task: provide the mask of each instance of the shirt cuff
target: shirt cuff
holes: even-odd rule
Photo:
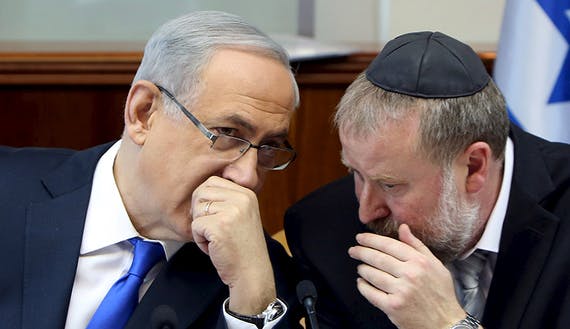
[[[258,329],[254,324],[244,321],[233,316],[226,312],[224,305],[229,302],[229,296],[222,305],[222,309],[224,316],[228,329]],[[269,329],[273,328],[276,324],[280,322],[280,321],[287,312],[287,305],[279,299],[277,297],[276,301],[281,305],[283,309],[283,313],[278,317],[270,321],[266,321],[262,329]]]

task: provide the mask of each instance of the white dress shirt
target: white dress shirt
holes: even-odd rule
[[[114,160],[120,146],[120,141],[112,146],[100,159],[94,173],[92,190],[88,206],[77,268],[67,315],[65,329],[79,329],[86,328],[91,318],[110,288],[117,280],[128,272],[133,259],[133,247],[127,240],[131,238],[140,236],[130,221],[114,178],[113,169]],[[149,271],[139,291],[139,301],[147,290],[165,262],[160,262]],[[239,320],[227,314],[224,309],[224,315],[229,329],[256,329],[255,325]],[[156,241],[163,246],[167,261],[185,244],[177,241]],[[264,329],[271,329],[281,318],[279,318],[265,325]]]

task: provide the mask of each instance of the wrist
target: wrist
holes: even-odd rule
[[[263,328],[265,324],[280,319],[286,311],[287,307],[280,300],[276,298],[264,308],[264,310],[256,314],[250,315],[246,315],[235,312],[229,309],[229,299],[224,302],[224,310],[226,314],[238,320],[253,324],[258,328]]]
[[[232,311],[241,314],[248,315],[257,314],[261,312],[272,302],[276,299],[276,292],[275,285],[272,275],[270,279],[260,280],[256,280],[245,282],[241,282],[230,287],[229,294],[228,308]]]

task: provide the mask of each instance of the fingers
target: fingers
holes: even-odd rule
[[[196,188],[192,196],[192,215],[191,230],[194,242],[198,244],[201,250],[210,256],[215,265],[219,263],[218,270],[222,265],[226,267],[242,262],[248,262],[248,255],[264,254],[266,248],[256,195],[251,190],[242,187],[232,182],[219,177],[211,177]]]
[[[400,224],[398,232],[400,241],[401,241],[412,247],[416,250],[420,252],[425,255],[432,255],[431,251],[424,245],[422,241],[415,237],[411,231],[409,226],[406,224]]]
[[[349,253],[351,257],[362,262],[357,268],[358,277],[356,285],[359,292],[373,305],[383,311],[398,328],[427,328],[425,319],[429,318],[434,319],[433,323],[437,323],[434,327],[443,327],[459,314],[463,314],[456,300],[452,277],[447,269],[411,231],[408,225],[401,224],[398,231],[399,240],[370,233],[356,235],[359,245],[350,248]]]
[[[384,309],[385,300],[390,296],[385,291],[379,290],[374,286],[373,286],[363,278],[357,278],[357,288],[361,295],[367,299],[371,304],[380,309]]]
[[[408,260],[414,256],[416,252],[414,248],[402,242],[392,238],[371,233],[360,233],[362,234],[357,234],[356,239],[360,246],[367,247],[391,256],[401,261],[405,261]]]
[[[209,216],[217,214],[220,210],[222,206],[222,200],[214,201],[216,200],[209,200],[205,199],[201,201],[197,201],[192,207],[192,218],[195,220],[201,217]]]
[[[196,188],[192,195],[191,205],[192,219],[191,223],[193,240],[205,254],[210,255],[210,242],[214,241],[218,241],[223,234],[222,230],[226,227],[219,222],[232,217],[231,214],[236,212],[235,205],[241,203],[248,203],[242,195],[247,190],[238,185],[219,177],[212,176]],[[221,218],[215,218],[219,214],[227,214]]]
[[[237,184],[219,177],[213,176],[208,179],[194,190],[191,202],[192,216],[195,220],[200,217],[214,214],[223,210],[227,210],[227,206],[233,204],[239,204],[245,207],[250,207],[257,206],[257,204],[251,204],[257,199],[254,192]]]
[[[210,214],[209,211],[211,206],[214,201],[212,200],[208,201],[207,201],[203,211],[205,216],[209,215]]]
[[[211,193],[213,194],[208,196],[212,199],[215,199],[215,195],[224,192],[233,192],[251,194],[255,194],[253,191],[247,188],[228,180],[217,176],[211,176],[196,189],[193,194],[193,198],[197,193],[200,197],[204,193]]]
[[[426,253],[431,255],[429,249],[418,239],[412,234],[408,225],[402,224],[399,228],[399,233],[400,241],[392,238],[371,233],[363,233],[356,236],[357,241],[359,245],[349,248],[349,254],[352,258],[363,262],[356,268],[361,281],[358,288],[367,299],[373,299],[376,306],[380,305],[387,295],[397,294],[402,287],[402,281],[414,276],[419,272],[418,265],[421,267]]]
[[[419,252],[427,256],[432,256],[431,251],[425,246],[421,240],[414,236],[407,224],[401,224],[399,227],[399,241],[392,238],[371,233],[362,233],[357,235],[356,239],[359,245],[373,249],[392,256],[401,261],[407,261],[416,257],[418,251]]]
[[[362,246],[355,246],[350,248],[349,249],[349,254],[352,258],[360,261],[371,266],[376,269],[379,269],[395,277],[399,277],[402,274],[399,272],[401,260],[389,254],[380,251],[373,248]]]
[[[367,264],[360,264],[357,268],[358,275],[368,283],[377,289],[387,294],[392,294],[396,292],[397,282],[397,277],[394,276],[384,271],[380,271],[376,268]]]
[[[198,222],[193,220],[192,225],[192,232],[193,240],[197,245],[200,249],[203,252],[208,255],[210,254],[209,251],[209,242],[212,238],[211,239],[210,234],[207,229],[207,226],[198,224]]]

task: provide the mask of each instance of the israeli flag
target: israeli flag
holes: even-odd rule
[[[494,79],[505,96],[512,120],[525,130],[549,140],[570,143],[570,54],[569,50],[570,38],[570,0],[507,0],[504,15],[496,61],[494,68]]]

